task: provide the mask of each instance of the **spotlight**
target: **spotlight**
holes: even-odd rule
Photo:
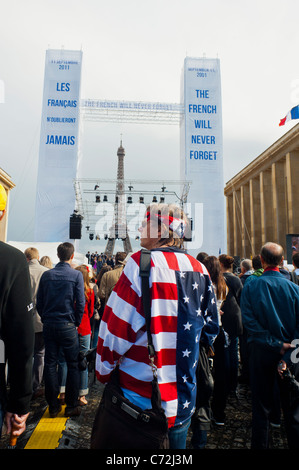
[[[153,196],[153,198],[152,202],[156,203],[157,201],[157,197],[155,196]]]
[[[108,202],[108,198],[107,195],[104,195],[103,200],[104,202]]]
[[[161,195],[160,199],[160,203],[164,203],[165,201],[165,197],[162,197]]]
[[[130,196],[128,196],[127,202],[128,204],[132,204],[132,197]]]
[[[97,195],[96,198],[96,203],[100,203],[101,201],[100,196]]]
[[[100,186],[96,184],[94,188],[94,190],[97,190],[99,187]]]
[[[144,198],[145,197],[141,196],[139,198],[139,203],[143,204],[144,202]]]
[[[93,240],[94,236],[94,234],[92,233],[89,234],[89,239],[92,240]]]

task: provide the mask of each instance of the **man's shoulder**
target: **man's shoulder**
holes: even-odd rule
[[[27,261],[25,256],[23,252],[13,246],[3,242],[0,242],[0,256],[1,264],[3,264],[7,262],[11,263],[10,264],[14,262],[18,263],[18,266],[27,266]]]
[[[29,269],[31,273],[42,273],[50,270],[46,267],[42,265],[37,261],[36,263],[29,263]]]

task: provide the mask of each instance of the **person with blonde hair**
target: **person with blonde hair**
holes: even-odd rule
[[[53,264],[51,258],[48,256],[47,255],[43,256],[40,260],[40,264],[43,266],[48,267],[46,268],[51,269],[53,268]]]
[[[149,281],[151,296],[151,331],[155,353],[154,364],[161,395],[161,404],[168,421],[170,449],[186,449],[186,437],[196,405],[196,368],[199,358],[199,340],[204,341],[207,345],[212,344],[218,332],[218,321],[215,297],[208,272],[202,264],[184,250],[184,240],[188,227],[188,220],[183,210],[176,205],[160,204],[151,204],[147,209],[140,230],[141,247],[151,252],[151,265]],[[141,250],[130,256],[120,277],[108,299],[100,325],[96,364],[96,376],[103,383],[108,383],[114,369],[118,364],[120,386],[126,398],[143,409],[151,408],[152,367],[148,358],[147,337],[142,299],[141,278],[139,274]],[[118,443],[116,438],[114,444],[117,449]]]

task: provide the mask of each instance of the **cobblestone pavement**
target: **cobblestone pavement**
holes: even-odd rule
[[[227,420],[225,426],[217,426],[212,423],[210,432],[208,435],[208,441],[206,449],[250,449],[251,433],[251,410],[250,391],[246,385],[239,385],[239,402],[235,399],[229,399],[226,410]],[[88,404],[84,409],[81,416],[77,420],[77,438],[73,448],[80,449],[89,449],[91,430],[95,414],[103,389],[103,385],[96,381],[90,389],[90,393],[88,399]],[[270,440],[270,449],[288,449],[283,423],[279,429],[271,429]],[[63,448],[70,444],[64,441],[70,439],[74,430],[74,425],[73,420],[68,420],[71,429],[67,427],[61,440],[59,448]],[[188,449],[193,449],[190,442],[191,436],[191,432],[189,432],[187,446]]]
[[[227,420],[225,426],[217,426],[212,424],[211,429],[208,435],[208,441],[206,449],[236,449],[240,450],[245,449],[250,449],[251,431],[251,414],[250,391],[246,385],[239,385],[239,400],[233,399],[229,399],[226,410]],[[104,388],[98,381],[94,381],[92,375],[89,394],[87,397],[88,401],[88,405],[82,408],[82,412],[79,417],[68,419],[66,425],[59,443],[58,449],[89,449],[92,426],[96,410]],[[27,423],[27,429],[23,435],[18,439],[17,449],[23,449],[47,407],[44,397],[31,402],[31,413]],[[270,444],[270,449],[288,449],[283,423],[279,429],[271,429]],[[5,435],[0,440],[0,449],[7,448],[8,439]],[[187,448],[192,449],[190,442],[191,432],[188,437]]]

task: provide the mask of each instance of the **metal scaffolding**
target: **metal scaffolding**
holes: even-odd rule
[[[89,99],[82,99],[80,105],[80,114],[82,119],[87,121],[106,122],[114,122],[112,123],[122,122],[138,124],[159,124],[176,125],[180,124],[183,117],[184,106],[180,104],[174,103],[149,102],[137,101],[96,100]]]

